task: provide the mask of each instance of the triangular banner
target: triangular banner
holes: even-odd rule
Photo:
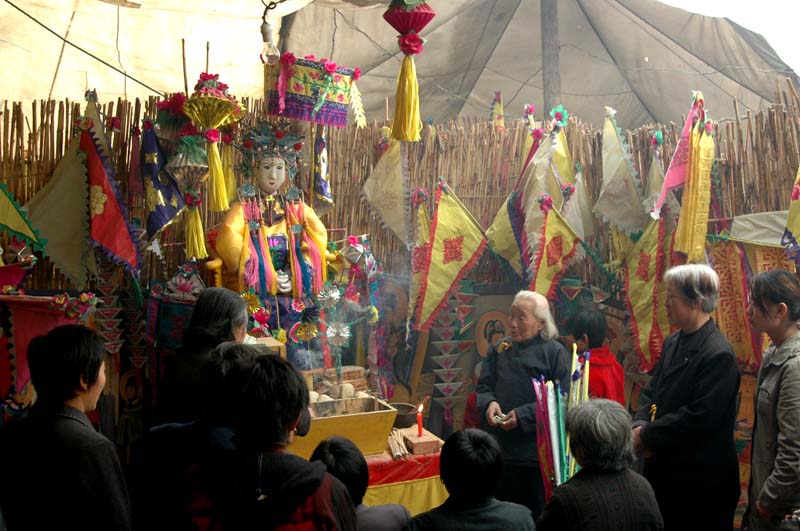
[[[549,197],[545,196],[542,200],[541,207],[546,213],[541,230],[541,243],[536,257],[534,261],[535,271],[530,289],[539,293],[550,299],[554,298],[559,279],[565,270],[565,266],[570,260],[575,251],[579,238],[564,220],[555,208],[549,208]]]

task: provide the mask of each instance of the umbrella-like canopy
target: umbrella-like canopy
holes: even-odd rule
[[[651,0],[558,0],[558,26],[562,102],[569,112],[601,128],[606,104],[616,109],[619,126],[629,128],[647,123],[677,121],[685,112],[693,89],[702,90],[714,119],[733,116],[733,100],[737,100],[741,111],[762,109],[773,100],[777,82],[789,77],[798,84],[798,77],[777,55],[764,38],[727,19],[698,15]],[[506,115],[521,115],[524,103],[543,104],[541,46],[540,0],[449,0],[430,3],[439,13],[422,34],[427,40],[424,51],[416,57],[422,116],[438,121],[461,115],[487,115],[496,90],[502,91]],[[285,48],[299,54],[312,53],[362,67],[361,87],[368,119],[383,119],[386,97],[393,98],[401,54],[396,43],[396,34],[380,17],[389,1],[349,0],[319,0],[283,22],[289,26]]]

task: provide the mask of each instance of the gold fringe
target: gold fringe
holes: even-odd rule
[[[224,212],[230,208],[228,193],[226,187],[225,177],[224,173],[218,145],[216,142],[209,142],[207,151],[208,155],[209,175],[208,185],[209,191],[209,210],[216,212]]]
[[[203,225],[198,207],[188,208],[185,230],[186,250],[186,256],[189,258],[204,259],[208,257],[205,244],[205,239]]]

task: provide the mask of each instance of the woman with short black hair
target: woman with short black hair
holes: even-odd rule
[[[204,390],[202,370],[209,358],[209,354],[221,343],[231,341],[242,342],[246,334],[248,317],[246,301],[234,291],[224,288],[207,288],[200,295],[195,304],[189,326],[183,332],[182,346],[165,360],[164,376],[160,384],[157,406],[157,417],[158,423],[190,422],[200,417],[207,405],[207,400],[212,399]]]

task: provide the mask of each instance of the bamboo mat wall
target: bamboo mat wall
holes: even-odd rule
[[[787,209],[800,151],[800,101],[788,80],[785,87],[776,86],[775,104],[760,113],[744,112],[720,123],[717,132],[717,168],[721,218],[748,213]],[[407,145],[411,189],[424,188],[432,192],[440,175],[484,228],[488,227],[519,176],[524,158],[526,124],[522,120],[508,121],[506,132],[496,132],[488,120],[460,119],[425,127],[420,143]],[[378,157],[376,146],[381,139],[381,124],[375,123],[360,131],[353,126],[327,129],[329,174],[336,204],[322,219],[331,232],[331,239],[338,240],[349,234],[369,234],[377,258],[387,273],[402,276],[409,275],[410,254],[402,241],[378,223],[361,198],[361,189]],[[23,205],[50,179],[69,141],[74,122],[79,118],[83,102],[42,100],[27,105],[6,101],[0,102],[0,180]],[[120,128],[110,134],[112,162],[125,198],[130,165],[132,127],[140,124],[143,117],[154,117],[155,100],[129,102],[122,100],[102,104],[102,116],[119,118]],[[596,200],[602,177],[602,131],[571,117],[566,132],[574,163],[580,163],[590,196]],[[654,155],[650,139],[656,128],[664,133],[661,164],[666,170],[682,126],[681,122],[647,126],[625,133],[643,186]],[[170,278],[183,259],[183,221],[179,220],[165,230],[160,239],[164,259],[146,253],[141,280]],[[27,281],[28,289],[84,289],[90,286],[70,286],[57,270],[44,258]],[[504,278],[495,260],[486,255],[469,278],[478,281],[496,281]],[[607,228],[595,219],[597,233],[590,243],[604,262],[609,260]],[[595,283],[603,276],[590,259],[569,272]],[[244,101],[249,111],[244,123],[252,123],[264,110],[263,100]],[[131,219],[143,220],[145,214],[143,199],[138,193],[129,207]],[[202,217],[207,231],[217,226],[222,216],[202,208]],[[308,182],[311,142],[307,141],[304,155],[305,165],[298,178],[301,185]]]

